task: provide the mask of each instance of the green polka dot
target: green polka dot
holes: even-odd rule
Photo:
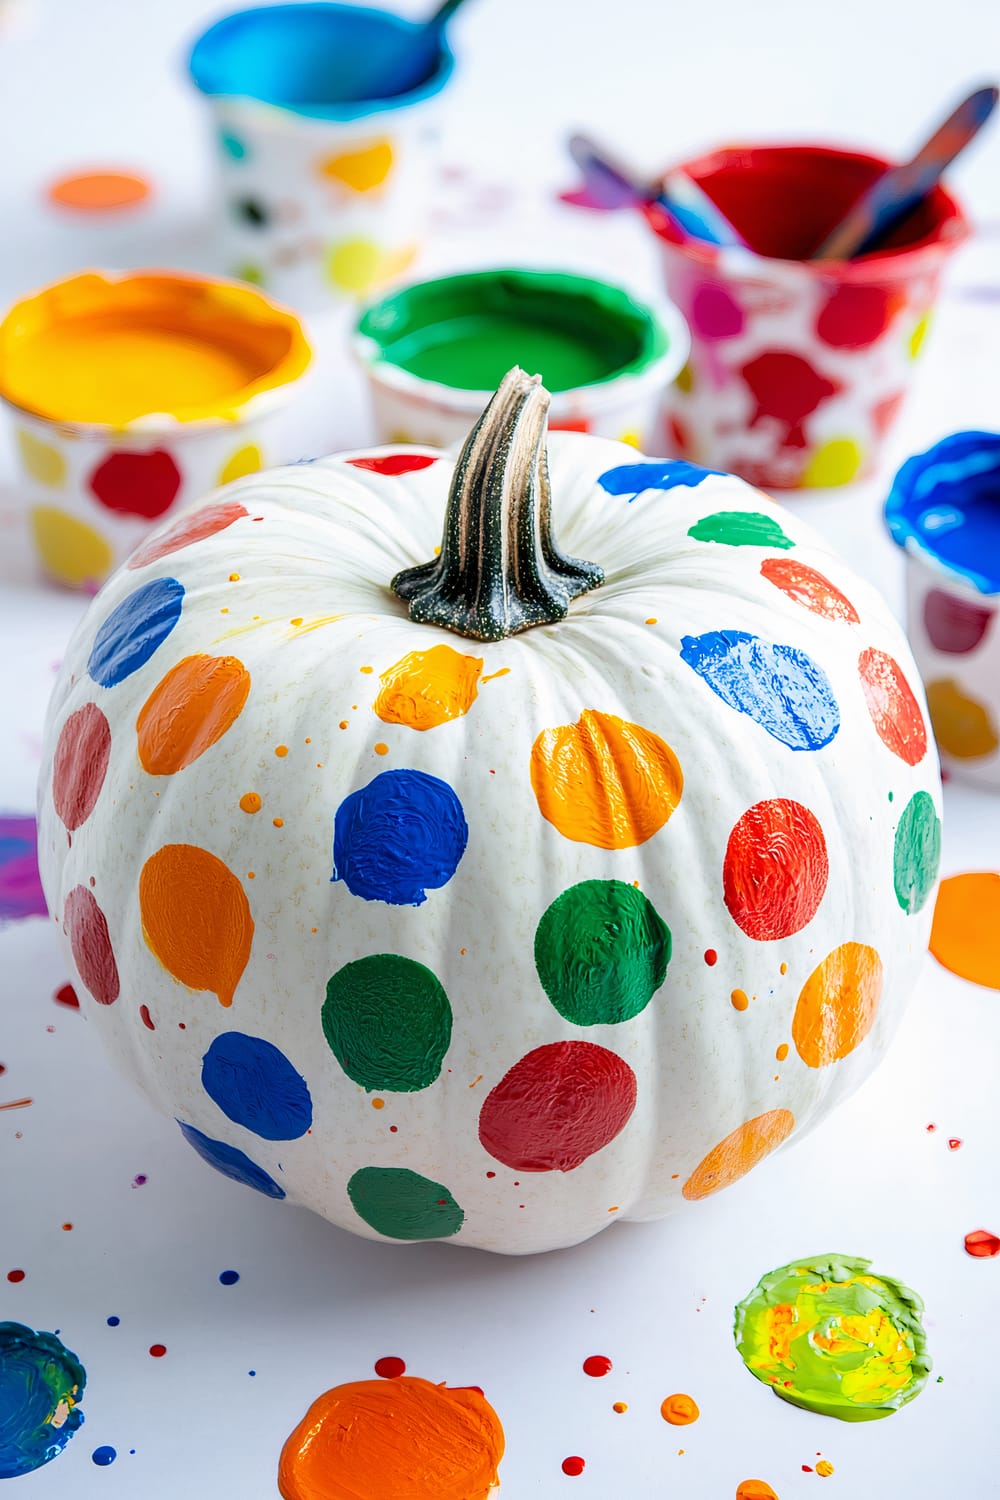
[[[689,529],[688,536],[695,540],[734,546],[750,545],[788,550],[795,545],[785,534],[773,518],[762,513],[736,511],[732,512],[719,512],[702,518]]]
[[[446,1187],[408,1169],[365,1167],[354,1173],[349,1182],[347,1190],[353,1207],[361,1219],[380,1234],[399,1240],[417,1241],[448,1237],[458,1233],[464,1221],[464,1213]]]
[[[617,880],[588,880],[568,888],[549,906],[538,924],[535,937],[535,961],[541,984],[553,1006],[568,1020],[579,1025],[616,1024],[638,1016],[664,981],[671,950],[671,933],[647,898],[633,886]]]
[[[899,905],[906,914],[915,914],[925,906],[937,879],[941,849],[941,825],[931,797],[926,791],[918,791],[910,800],[903,812],[896,830],[894,845],[893,872],[895,893]]]
[[[330,978],[322,1011],[322,1023],[327,1042],[347,1076],[366,1089],[411,1092],[426,1088],[437,1079],[451,1038],[452,1016],[448,997],[435,975],[421,963],[393,954],[375,954],[347,964]]]

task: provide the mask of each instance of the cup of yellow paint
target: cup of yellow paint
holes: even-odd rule
[[[398,39],[417,25],[385,11],[322,2],[264,6],[225,16],[199,38],[190,57],[191,78],[211,106],[221,171],[227,266],[231,274],[266,287],[298,309],[357,299],[402,274],[416,256],[422,237],[434,163],[435,125],[440,96],[452,74],[455,59],[442,39],[430,74],[415,88],[387,99],[357,98],[351,82],[360,59],[370,73],[378,51],[398,46]]]
[[[689,346],[686,324],[670,303],[653,310],[620,288],[579,275],[549,270],[497,269],[450,276],[405,287],[366,307],[355,327],[354,348],[368,375],[379,441],[450,445],[464,438],[508,369],[516,365],[540,374],[552,395],[549,428],[591,433],[655,449],[663,390],[684,366]]]
[[[52,285],[16,303],[0,324],[0,395],[11,412],[29,525],[43,572],[60,583],[89,591],[97,587],[155,524],[222,483],[293,456],[282,449],[281,414],[311,362],[311,351],[297,317],[250,286],[203,277],[153,271],[117,274],[90,271]]]
[[[886,519],[893,539],[904,549],[907,561],[907,624],[911,645],[925,685],[929,711],[942,762],[954,775],[1000,792],[1000,434],[970,431],[953,434],[904,464],[896,476],[886,503]]]

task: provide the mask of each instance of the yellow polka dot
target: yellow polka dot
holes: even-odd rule
[[[843,438],[830,440],[814,453],[800,482],[803,487],[825,488],[848,483],[855,477],[862,464],[862,449],[854,439]]]
[[[327,273],[334,286],[341,290],[356,293],[362,293],[379,279],[382,255],[377,243],[364,238],[359,237],[339,242],[329,250],[326,260]]]
[[[111,545],[90,525],[54,508],[43,506],[32,509],[30,522],[35,544],[44,567],[51,576],[61,582],[74,586],[102,582],[114,563]]]
[[[263,467],[263,460],[260,448],[253,444],[248,444],[235,451],[226,462],[218,474],[217,484],[222,485],[259,470]]]
[[[320,164],[320,172],[327,177],[358,193],[368,192],[381,185],[389,175],[393,164],[393,153],[391,143],[384,139],[374,143],[362,150],[341,153],[325,158]]]
[[[17,431],[16,440],[22,464],[27,474],[42,484],[52,487],[62,486],[65,482],[67,467],[64,455],[52,445],[43,441],[33,434],[22,429]]]
[[[675,383],[679,390],[685,393],[690,393],[694,387],[694,376],[692,368],[688,361],[678,374],[676,378]]]
[[[637,449],[641,449],[641,437],[633,428],[619,434],[618,441]]]
[[[916,360],[921,350],[929,328],[932,314],[928,311],[917,323],[911,332],[908,343],[909,355],[912,360]]]

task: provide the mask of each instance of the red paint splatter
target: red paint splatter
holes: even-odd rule
[[[716,965],[718,961],[718,952],[712,948],[705,950],[704,957],[705,964],[711,967]]]
[[[82,981],[99,1004],[110,1005],[117,999],[120,987],[118,971],[105,917],[90,890],[81,884],[70,892],[65,901],[63,917],[63,930],[69,936],[73,958]]]
[[[814,1472],[813,1468],[809,1465],[803,1464],[801,1466],[802,1472],[810,1473]]]
[[[152,1031],[156,1029],[155,1024],[152,1020],[148,1005],[142,1004],[139,1008],[140,1017],[145,1027]]]
[[[872,422],[875,432],[880,436],[884,436],[894,421],[905,397],[905,392],[900,391],[884,398],[872,406]]]
[[[582,1367],[585,1374],[595,1378],[606,1376],[612,1370],[612,1361],[607,1355],[592,1355],[585,1359]]]
[[[53,998],[55,1002],[67,1007],[68,1008],[80,1009],[80,1002],[72,985],[68,983],[60,987],[55,993]]]
[[[104,782],[111,750],[111,732],[107,717],[93,702],[86,704],[68,717],[60,732],[54,755],[52,793],[56,813],[69,831],[80,828],[92,812]]]
[[[892,319],[906,300],[899,291],[877,286],[847,284],[837,286],[817,318],[816,330],[818,337],[829,346],[837,348],[862,348],[875,342],[887,329]]]
[[[963,1143],[961,1139],[957,1138],[948,1138],[948,1146],[950,1150],[954,1151],[960,1148]]]
[[[156,1358],[161,1358],[166,1354],[167,1350],[166,1346],[157,1343],[150,1346],[148,1351],[151,1357]]]
[[[766,418],[773,418],[785,427],[784,441],[787,446],[801,448],[807,445],[802,423],[824,401],[841,389],[839,384],[818,374],[807,361],[794,353],[773,350],[764,352],[744,366],[740,371],[750,390],[756,404],[748,425],[753,427]]]
[[[576,1456],[569,1456],[563,1460],[561,1467],[564,1474],[571,1477],[577,1477],[584,1471],[585,1465],[585,1461],[582,1457]]]
[[[934,1132],[937,1128],[936,1124],[929,1123],[926,1127],[927,1132]]]
[[[812,612],[824,618],[860,623],[860,618],[854,606],[825,576],[807,565],[791,558],[768,558],[760,566],[761,575],[790,598]]]
[[[927,732],[918,704],[898,663],[890,655],[870,647],[860,653],[858,668],[866,704],[876,732],[889,750],[910,766],[914,766],[924,757],[927,747]]]
[[[969,1255],[978,1258],[992,1258],[1000,1254],[1000,1237],[983,1229],[978,1229],[970,1232],[964,1236],[964,1248]]]
[[[923,609],[924,625],[932,644],[936,649],[949,654],[965,654],[976,648],[983,638],[996,611],[966,602],[943,590],[931,589],[925,597]]]
[[[141,545],[131,556],[127,565],[129,569],[136,569],[160,559],[195,542],[203,540],[225,529],[238,519],[248,514],[244,506],[234,500],[202,508],[193,515],[177,523],[161,536],[155,537]]]
[[[723,868],[724,901],[732,917],[743,932],[756,941],[771,941],[788,937],[801,930],[814,916],[826,890],[829,868],[825,838],[817,818],[799,802],[781,798],[758,802],[744,813],[730,833]]]
[[[390,455],[347,459],[348,463],[358,468],[390,476],[397,476],[427,468],[438,460],[437,455],[409,454],[399,453]]]
[[[8,1282],[16,1284],[25,1281],[26,1272],[22,1269],[12,1269],[7,1274],[7,1278]]]
[[[486,1151],[505,1165],[522,1171],[571,1171],[614,1139],[627,1123],[635,1107],[637,1087],[634,1072],[620,1056],[591,1042],[563,1041],[534,1049],[519,1060],[490,1092],[483,1105],[479,1121],[479,1138]]]
[[[403,1359],[393,1356],[385,1356],[376,1360],[374,1366],[375,1373],[383,1379],[396,1379],[405,1374],[406,1365]]]
[[[165,450],[152,450],[144,453],[123,451],[112,453],[93,471],[88,485],[100,503],[114,512],[140,516],[150,519],[160,516],[170,507],[180,489],[181,474],[171,454]]]

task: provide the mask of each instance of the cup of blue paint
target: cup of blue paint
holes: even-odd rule
[[[400,42],[417,30],[417,24],[385,11],[315,0],[305,4],[267,5],[231,14],[216,22],[196,41],[189,62],[191,78],[210,106],[218,149],[226,272],[265,287],[294,308],[313,309],[362,298],[403,274],[420,251],[433,172],[438,108],[454,68],[454,57],[442,37],[426,78],[406,92],[383,98],[356,98],[361,69],[371,78],[378,54],[397,55]]]
[[[905,463],[896,475],[886,503],[886,520],[893,539],[904,549],[907,561],[907,620],[911,645],[925,684],[929,711],[943,764],[958,777],[1000,792],[1000,434],[978,431],[954,433]]]

